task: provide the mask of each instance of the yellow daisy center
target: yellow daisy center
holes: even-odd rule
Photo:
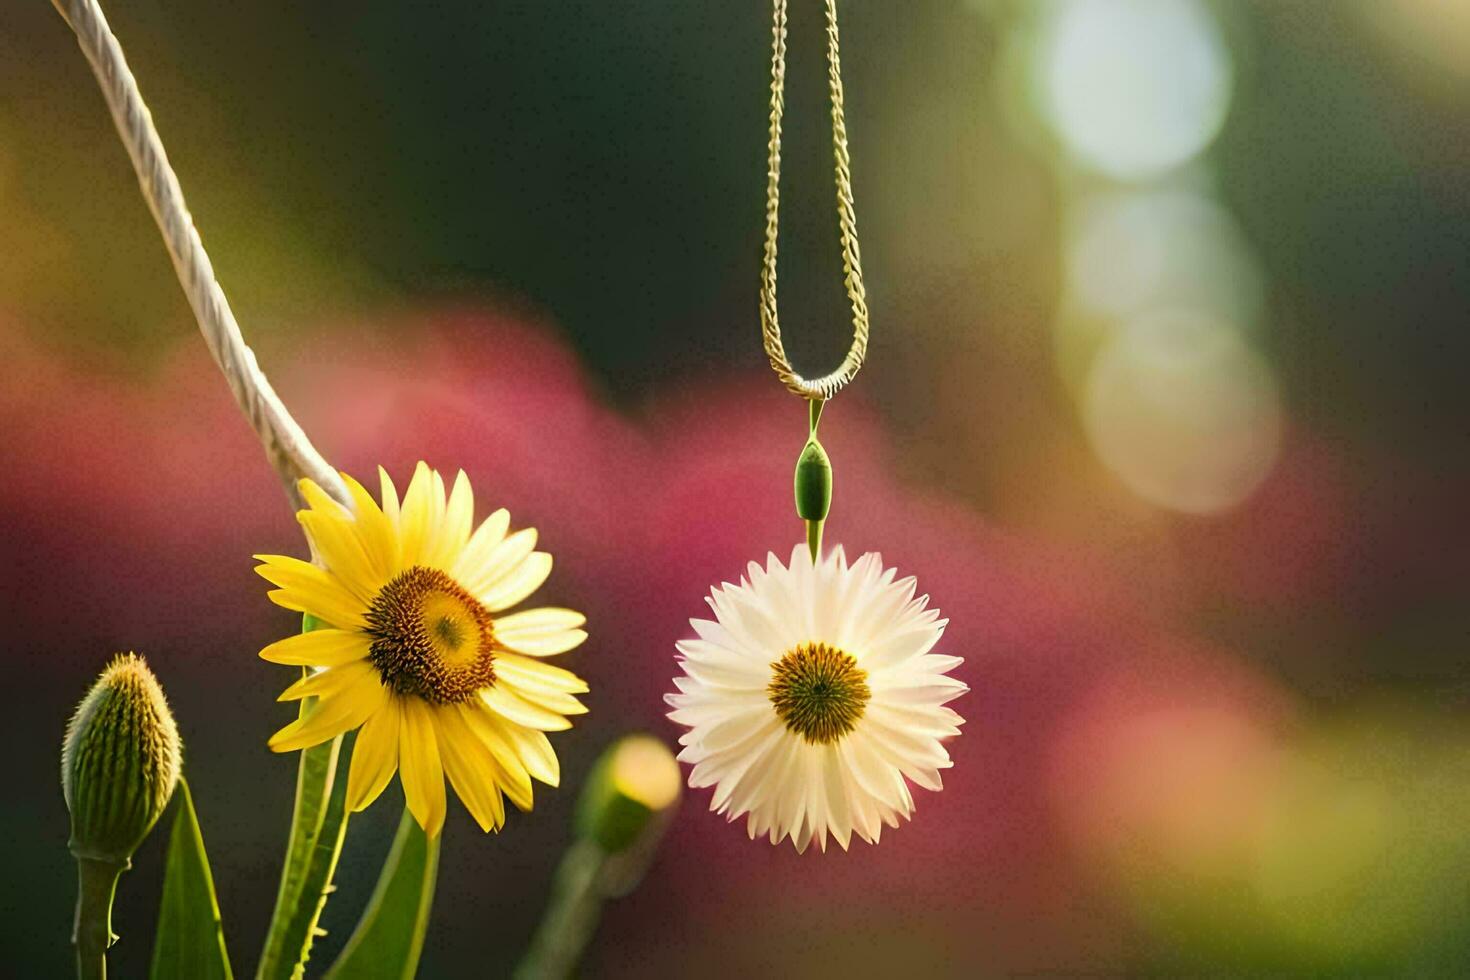
[[[365,616],[368,635],[372,637],[369,659],[379,672],[384,685],[398,694],[416,696],[437,704],[464,702],[495,682],[493,620],[485,607],[444,571],[416,565],[398,574],[378,592]]]
[[[790,730],[812,744],[828,744],[851,732],[862,715],[871,695],[866,672],[858,667],[855,658],[839,649],[820,642],[800,644],[771,665],[774,674],[767,691],[778,716]]]

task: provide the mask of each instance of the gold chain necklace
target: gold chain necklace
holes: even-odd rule
[[[781,145],[786,63],[787,0],[773,0],[772,54],[766,221],[760,300],[763,346],[773,369],[787,390],[809,401],[808,437],[798,461],[794,480],[797,515],[806,522],[808,543],[814,562],[820,555],[823,525],[831,506],[832,472],[829,456],[816,437],[823,406],[853,379],[864,363],[869,335],[869,317],[858,242],[845,119],[836,0],[826,0],[829,83],[837,207],[846,291],[851,304],[853,341],[839,368],[818,379],[805,379],[794,370],[784,351],[777,309],[777,265],[779,226]]]
[[[849,383],[864,363],[869,333],[869,319],[856,226],[844,110],[836,0],[826,0],[829,79],[837,204],[846,290],[852,307],[853,342],[841,365],[828,375],[814,380],[803,379],[791,366],[783,347],[777,307],[777,257],[779,224],[781,143],[784,100],[787,24],[787,0],[773,0],[773,35],[766,224],[760,306],[764,347],[774,371],[789,391],[813,402],[828,400]]]

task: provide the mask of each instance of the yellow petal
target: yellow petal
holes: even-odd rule
[[[281,588],[268,591],[267,598],[282,608],[311,615],[329,625],[337,628],[360,629],[365,625],[362,615],[362,604],[341,590],[325,591],[318,589],[292,588]]]
[[[550,692],[519,687],[503,677],[500,683],[534,706],[542,708],[559,715],[568,716],[582,715],[588,713],[588,708],[571,695],[559,692]]]
[[[380,491],[382,503],[382,510],[393,532],[396,540],[400,529],[400,510],[399,497],[394,484],[390,476],[384,468],[380,466],[378,470],[380,481]]]
[[[532,552],[517,567],[514,572],[500,579],[483,592],[478,594],[485,607],[493,613],[513,606],[523,600],[544,583],[552,568],[552,557],[544,552]]]
[[[577,628],[585,624],[585,616],[570,609],[546,607],[528,610],[496,618],[494,622],[494,636],[499,644],[518,653],[539,657],[554,655],[576,647],[586,640],[587,633]]]
[[[260,651],[260,658],[274,663],[297,666],[334,667],[366,657],[370,650],[370,638],[361,632],[335,629],[319,629],[304,633],[296,634],[271,644]]]
[[[522,561],[534,550],[539,533],[533,528],[525,528],[504,538],[481,558],[475,566],[465,568],[466,576],[460,582],[468,591],[477,594],[485,592],[516,571]]]
[[[374,570],[380,581],[386,581],[399,571],[399,558],[396,526],[372,498],[366,488],[348,474],[341,473],[352,499],[355,515],[355,527]]]
[[[376,677],[365,677],[356,687],[329,699],[321,701],[304,716],[286,726],[270,738],[268,745],[274,752],[296,751],[326,741],[360,725],[381,707],[387,696],[386,691]]]
[[[503,825],[505,813],[502,795],[496,777],[496,768],[488,751],[464,721],[456,705],[436,709],[436,720],[440,736],[439,747],[444,769],[457,794],[483,831],[499,830]]]
[[[404,697],[400,702],[402,722],[399,746],[400,772],[408,807],[428,837],[436,837],[442,829],[446,811],[446,799],[443,773],[432,711],[426,703],[414,697]]]
[[[524,811],[530,811],[533,801],[532,786],[529,774],[510,741],[502,734],[502,725],[484,705],[472,701],[458,706],[461,717],[488,752],[497,772],[497,783],[516,806]]]
[[[363,601],[329,570],[294,557],[273,555],[256,555],[255,558],[264,563],[254,568],[257,574],[284,589],[301,592],[305,594],[322,593],[327,595],[327,601],[338,605],[353,606],[366,605]]]
[[[551,656],[566,652],[579,646],[587,639],[588,634],[583,630],[578,629],[556,633],[552,633],[535,636],[519,635],[511,637],[496,637],[503,646],[518,653],[533,657]]]
[[[559,761],[546,736],[542,732],[504,723],[502,729],[514,747],[526,767],[529,774],[540,781],[554,787],[559,784]]]
[[[527,658],[507,659],[516,655],[503,653],[495,657],[496,686],[506,688],[533,705],[561,715],[578,715],[587,713],[588,709],[567,690],[568,685],[579,686],[585,691],[586,687],[576,676],[566,671],[559,671],[564,677],[544,676],[537,669],[560,670]]]
[[[370,603],[383,583],[383,579],[370,561],[353,521],[333,518],[314,511],[300,511],[297,516],[316,552],[331,575],[365,604]]]
[[[541,690],[571,694],[586,693],[589,689],[587,683],[570,671],[530,658],[507,652],[496,653],[493,666],[497,674],[513,682],[517,688]]]
[[[351,519],[351,512],[328,494],[314,481],[308,478],[298,480],[297,486],[309,509],[317,511],[327,516],[342,519]]]
[[[422,460],[417,466],[404,497],[399,523],[402,560],[405,567],[420,564],[433,530],[433,473]]]
[[[450,568],[464,548],[469,538],[473,523],[473,495],[468,477],[461,469],[457,475],[434,537],[431,551],[424,559],[424,563],[433,567]]]
[[[430,516],[423,549],[419,560],[419,564],[433,564],[437,553],[441,530],[443,526],[446,508],[446,489],[441,473],[436,469],[430,468],[430,490],[429,494]]]
[[[558,731],[572,728],[571,722],[558,713],[531,703],[510,690],[504,685],[495,685],[480,691],[480,698],[490,709],[500,716],[523,726],[543,731]]]
[[[397,698],[390,695],[380,709],[364,722],[354,743],[347,785],[346,805],[352,813],[363,810],[377,798],[391,780],[398,767],[398,742],[400,733],[401,713]]]
[[[454,579],[471,591],[475,591],[469,583],[482,581],[482,577],[493,573],[488,558],[504,539],[509,526],[509,513],[502,508],[489,515],[476,530],[456,559],[450,573]]]
[[[290,686],[278,696],[278,701],[291,701],[311,697],[331,698],[352,687],[369,675],[377,676],[377,670],[366,660],[358,659],[344,665],[305,675]]]
[[[582,626],[586,620],[584,615],[572,609],[557,607],[539,607],[499,617],[495,620],[497,634],[531,634],[564,631]]]

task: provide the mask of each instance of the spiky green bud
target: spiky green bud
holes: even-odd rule
[[[623,736],[602,754],[589,777],[578,803],[577,828],[580,836],[596,842],[606,853],[616,854],[630,847],[654,818],[668,812],[678,800],[681,792],[681,777],[676,759],[662,741],[646,733]]]
[[[131,653],[115,657],[80,703],[67,728],[62,755],[62,787],[71,818],[70,850],[79,858],[125,866],[158,819],[172,795],[181,771],[181,745],[178,730],[160,686],[142,658]]]

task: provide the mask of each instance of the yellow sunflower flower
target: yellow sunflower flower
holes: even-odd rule
[[[565,608],[537,608],[503,615],[544,583],[553,562],[549,555],[535,550],[535,529],[509,533],[509,515],[501,508],[473,528],[473,492],[462,470],[448,494],[440,474],[420,461],[401,503],[393,483],[380,468],[382,506],[357,482],[343,474],[353,500],[349,510],[308,479],[299,484],[308,508],[297,514],[321,565],[286,556],[262,555],[256,572],[277,587],[268,594],[277,605],[315,617],[324,627],[289,637],[261,650],[261,657],[274,663],[318,668],[287,688],[279,700],[319,699],[313,709],[272,736],[268,745],[277,752],[299,751],[359,727],[348,776],[346,805],[355,812],[368,806],[400,770],[408,807],[429,837],[441,831],[446,811],[445,775],[471,814],[486,831],[504,826],[504,795],[524,811],[532,808],[532,778],[555,787],[560,765],[544,733],[572,727],[566,716],[587,711],[574,695],[588,691],[578,676],[539,659],[573,649],[586,639],[584,615]]]

